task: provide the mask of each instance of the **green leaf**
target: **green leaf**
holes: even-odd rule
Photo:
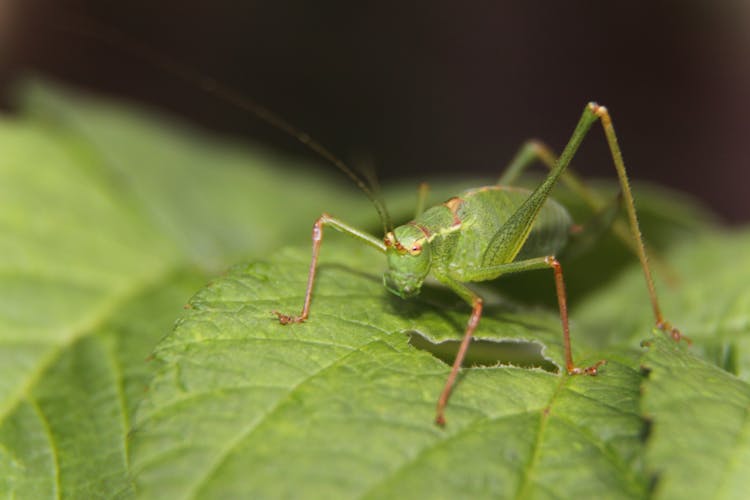
[[[171,244],[138,217],[108,185],[86,175],[77,162],[77,150],[37,126],[5,123],[0,130],[0,146],[4,152],[0,161],[0,185],[4,191],[0,197],[0,247],[4,256],[0,263],[3,296],[0,302],[0,354],[0,431],[5,467],[3,490],[20,497],[59,494],[81,496],[104,487],[122,488],[126,473],[124,436],[127,431],[127,416],[123,407],[120,366],[113,362],[113,346],[108,334],[111,318],[170,272]],[[90,475],[81,465],[82,456],[97,465],[100,476]],[[151,242],[148,253],[139,248],[143,240]],[[89,434],[89,439],[74,439]]]
[[[744,380],[750,380],[750,288],[746,285],[750,272],[750,233],[746,230],[733,233],[706,232],[686,245],[680,246],[668,254],[668,261],[676,274],[676,282],[669,284],[662,281],[657,283],[662,309],[666,318],[694,341],[693,351]],[[602,345],[632,345],[644,337],[643,333],[653,326],[653,320],[648,314],[634,314],[634,311],[645,311],[650,307],[641,269],[634,265],[614,283],[608,292],[595,295],[576,306],[575,313],[578,324],[587,331],[599,331]],[[623,308],[622,297],[628,297],[628,307]]]
[[[750,405],[750,385],[698,358],[686,347],[660,336],[649,342],[649,349],[644,358],[644,366],[648,371],[648,377],[644,384],[643,411],[653,422],[646,456],[647,464],[657,479],[656,497],[665,499],[694,498],[737,499],[745,497],[750,486],[750,421],[747,416]]]
[[[173,130],[168,125],[61,90],[34,88],[27,97],[34,118],[4,119],[0,124],[0,339],[0,496],[35,498],[53,496],[83,498],[131,491],[127,439],[134,409],[142,397],[153,368],[145,361],[160,338],[169,331],[183,304],[214,270],[225,268],[240,255],[263,250],[287,240],[306,241],[311,219],[323,209],[323,200],[343,200],[356,220],[359,207],[372,211],[366,202],[346,203],[351,196],[308,174],[293,176],[291,203],[281,199],[257,180],[283,186],[286,174],[272,171],[274,163],[267,156],[199,136],[196,132]],[[278,212],[271,218],[261,207]]]
[[[294,164],[260,148],[252,148],[216,138],[162,117],[148,115],[133,108],[83,97],[69,91],[63,94],[31,85],[23,95],[31,114],[39,121],[62,128],[84,145],[93,165],[87,165],[87,173],[115,184],[149,222],[178,246],[178,250],[200,266],[211,266],[216,272],[249,253],[261,253],[277,247],[280,242],[307,242],[312,221],[323,210],[347,212],[354,223],[372,224],[375,213],[367,199],[329,171],[329,176],[298,162]],[[337,189],[327,178],[336,178],[345,188]]]
[[[673,290],[659,284],[666,316],[695,340],[683,368],[687,387],[656,389],[675,380],[659,378],[663,357],[654,347],[642,361],[638,343],[654,326],[643,281],[631,255],[617,241],[606,239],[579,259],[564,263],[571,304],[573,345],[578,364],[609,360],[598,378],[561,375],[562,346],[552,278],[543,271],[476,287],[488,301],[470,356],[485,363],[462,371],[447,411],[448,425],[444,431],[432,424],[436,400],[446,378],[450,358],[469,315],[468,307],[446,289],[428,285],[417,301],[403,301],[386,293],[381,283],[383,257],[328,231],[310,321],[281,327],[270,310],[299,311],[308,274],[310,223],[323,211],[344,215],[348,223],[377,232],[380,226],[366,198],[333,179],[268,152],[214,138],[172,122],[67,91],[36,86],[25,92],[26,114],[0,122],[0,400],[0,496],[27,498],[288,496],[297,497],[504,497],[543,498],[581,496],[636,498],[671,494],[681,473],[701,467],[701,458],[684,452],[677,461],[669,454],[672,425],[682,407],[669,406],[666,396],[703,401],[707,390],[721,404],[741,403],[738,379],[699,360],[705,359],[747,380],[749,370],[747,273],[748,233],[712,233],[710,216],[675,194],[636,189],[645,233],[681,280]],[[709,450],[741,486],[742,422],[732,421],[738,445]],[[407,219],[415,201],[414,183],[384,190],[398,221]],[[695,422],[706,433],[684,441],[687,450],[708,447],[716,422]],[[431,201],[446,199],[467,183],[435,183]],[[706,491],[730,494],[729,484],[713,478]],[[646,443],[641,408],[651,420],[654,432]],[[236,262],[243,262],[205,288],[206,281]],[[577,221],[586,222],[587,210],[573,206]],[[640,363],[652,369],[644,384]],[[198,290],[186,311],[181,307]]]
[[[174,332],[160,344],[155,355],[163,364],[141,408],[132,438],[133,468],[137,486],[144,497],[199,498],[304,496],[308,498],[355,497],[424,497],[437,498],[536,497],[595,495],[602,490],[627,499],[645,496],[648,482],[637,466],[642,428],[636,397],[641,378],[638,371],[613,361],[601,377],[572,377],[538,370],[499,366],[465,371],[448,407],[446,430],[434,426],[434,407],[450,367],[409,345],[405,331],[416,330],[435,339],[460,338],[469,310],[454,297],[432,289],[413,305],[386,295],[372,264],[379,254],[332,242],[326,249],[309,322],[282,327],[271,313],[272,308],[293,311],[301,305],[309,253],[289,250],[265,260],[238,267],[197,294]],[[544,341],[549,357],[560,364],[559,321],[554,313],[525,309],[500,302],[490,304],[476,336],[481,338]]]

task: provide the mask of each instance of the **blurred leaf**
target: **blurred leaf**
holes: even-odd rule
[[[31,86],[24,96],[31,116],[64,130],[72,141],[84,144],[91,164],[86,171],[96,177],[102,177],[119,189],[158,230],[179,246],[179,251],[201,266],[211,265],[217,271],[249,252],[258,253],[277,247],[279,242],[307,242],[312,221],[324,210],[346,212],[356,224],[372,223],[375,213],[366,198],[330,172],[328,176],[307,165],[292,164],[267,151],[212,137],[165,119],[160,120],[128,107],[80,97],[73,93],[50,92],[44,87]],[[335,178],[345,187],[337,190],[326,177]]]
[[[677,248],[667,255],[669,264],[678,272],[678,282],[670,285],[663,282],[657,283],[664,316],[694,341],[693,351],[746,381],[750,380],[750,288],[747,283],[750,272],[750,231],[731,233],[704,232],[701,237]],[[592,296],[576,308],[576,318],[583,329],[600,332],[601,345],[632,344],[643,338],[643,332],[654,324],[649,314],[637,314],[636,311],[648,311],[650,307],[642,272],[635,264],[613,284],[607,292]],[[623,308],[623,296],[628,298],[628,306]]]
[[[750,481],[750,423],[748,416],[750,405],[750,385],[698,358],[688,349],[660,336],[649,342],[649,349],[644,358],[644,366],[649,372],[645,382],[642,409],[653,422],[646,458],[647,465],[656,475],[657,481],[656,497],[667,499],[694,498],[737,499],[746,497]]]

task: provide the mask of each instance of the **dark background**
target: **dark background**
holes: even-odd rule
[[[286,1],[99,1],[0,0],[0,83],[5,106],[12,108],[7,88],[19,74],[31,70],[180,113],[201,124],[299,154],[306,154],[294,140],[126,51],[62,28],[90,22],[119,32],[238,90],[283,116],[345,159],[371,158],[381,178],[407,177],[426,178],[439,174],[496,176],[525,138],[540,137],[558,150],[565,144],[586,102],[594,99],[610,108],[632,179],[655,181],[697,195],[730,222],[750,221],[750,160],[750,1],[660,0],[646,2],[552,1],[386,3]],[[615,177],[598,126],[574,163],[585,175]]]

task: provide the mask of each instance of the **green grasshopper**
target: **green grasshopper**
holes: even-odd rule
[[[415,219],[395,229],[391,227],[386,207],[363,180],[342,161],[324,147],[271,111],[229,87],[192,70],[113,30],[81,22],[70,27],[74,32],[116,47],[153,64],[223,100],[253,114],[270,125],[293,137],[343,172],[371,199],[383,223],[385,235],[381,240],[325,213],[314,222],[312,238],[312,257],[302,311],[297,317],[274,311],[282,324],[299,323],[308,319],[324,226],[328,225],[386,254],[389,269],[384,276],[385,288],[404,299],[418,294],[425,279],[430,274],[452,290],[471,306],[472,310],[455,360],[437,404],[435,422],[442,427],[445,423],[444,411],[471,339],[482,316],[483,299],[464,283],[492,280],[505,274],[549,268],[553,269],[562,328],[566,369],[569,374],[596,375],[604,360],[587,367],[579,367],[573,362],[570,341],[566,297],[561,265],[555,256],[565,245],[572,226],[571,218],[564,207],[549,197],[552,189],[561,177],[592,207],[597,208],[595,199],[566,169],[593,123],[600,120],[606,136],[625,202],[630,234],[622,226],[614,225],[615,233],[637,254],[643,270],[657,328],[680,340],[682,334],[663,319],[642,239],[626,171],[610,116],[605,107],[588,103],[569,141],[558,159],[544,145],[531,141],[519,153],[496,185],[471,189],[437,206],[423,211],[427,189],[421,189]],[[507,186],[527,167],[536,160],[541,160],[551,169],[544,181],[533,191]]]
[[[295,317],[274,311],[282,324],[299,323],[308,319],[324,226],[330,226],[385,254],[389,268],[384,275],[384,285],[391,292],[403,298],[416,296],[427,276],[431,275],[468,303],[472,309],[455,361],[437,403],[435,423],[445,426],[445,409],[473,334],[481,319],[483,299],[465,283],[493,280],[505,274],[542,269],[553,269],[562,328],[566,369],[569,374],[596,375],[604,360],[587,367],[579,367],[574,363],[571,350],[566,299],[562,268],[555,256],[564,246],[573,225],[566,209],[550,197],[551,190],[563,175],[594,121],[601,121],[619,180],[635,251],[641,263],[657,327],[679,341],[681,333],[662,317],[641,234],[625,167],[609,113],[604,106],[589,102],[559,160],[543,145],[531,141],[519,154],[497,184],[468,190],[438,205],[423,211],[426,190],[421,190],[415,219],[394,229],[388,227],[386,208],[352,171],[320,146],[312,142],[312,148],[320,152],[353,179],[370,197],[384,221],[385,235],[382,240],[325,213],[314,222],[312,237],[312,257],[302,312]],[[544,160],[552,170],[534,191],[502,185],[511,181],[536,159]],[[309,137],[291,130],[298,139],[310,146]]]

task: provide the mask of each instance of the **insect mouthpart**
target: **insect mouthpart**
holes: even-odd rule
[[[396,273],[391,271],[385,273],[383,279],[384,285],[388,291],[404,299],[416,296],[420,291],[423,278],[407,273]]]

